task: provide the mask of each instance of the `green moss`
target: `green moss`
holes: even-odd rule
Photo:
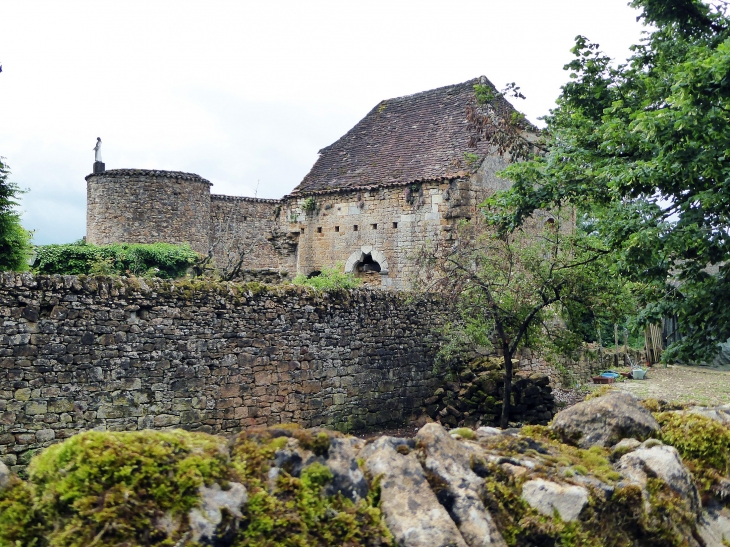
[[[392,544],[392,537],[385,526],[379,508],[379,488],[376,480],[368,498],[355,503],[341,496],[325,496],[323,490],[332,478],[330,470],[320,463],[311,464],[297,477],[284,470],[275,478],[268,477],[275,453],[296,436],[315,453],[324,454],[329,448],[329,436],[324,430],[310,432],[285,424],[269,429],[252,430],[239,436],[233,444],[231,457],[224,439],[204,434],[181,431],[89,432],[78,435],[45,450],[31,462],[28,482],[13,476],[11,485],[0,494],[0,547],[76,547],[118,545],[172,547],[180,542],[188,512],[199,503],[198,491],[201,485],[215,482],[225,488],[228,481],[242,482],[248,490],[249,502],[241,509],[244,517],[232,540],[235,547],[308,547],[331,545],[381,547]],[[155,528],[156,520],[168,514],[181,522],[180,531],[170,534]]]
[[[15,487],[12,502],[29,505],[29,515],[40,515],[40,524],[34,528],[37,544],[58,547],[80,547],[92,543],[112,545],[131,541],[142,545],[145,541],[160,545],[174,545],[176,538],[168,537],[165,532],[153,532],[155,520],[167,513],[181,517],[198,504],[198,487],[215,481],[224,484],[229,477],[229,463],[223,439],[208,435],[181,431],[103,432],[91,431],[74,436],[62,443],[47,448],[31,461],[27,491]],[[0,545],[12,545],[20,539],[11,526],[0,528]],[[0,519],[13,519],[14,508],[0,511]]]
[[[255,430],[241,434],[234,445],[232,461],[250,495],[248,504],[243,508],[244,520],[234,543],[237,547],[300,547],[332,545],[383,547],[392,544],[392,537],[385,526],[379,508],[379,489],[376,481],[367,499],[354,503],[340,495],[327,497],[321,492],[332,477],[328,468],[316,462],[303,470],[299,478],[283,471],[279,474],[272,489],[268,475],[276,450],[286,444],[287,438],[297,436],[301,431],[280,429],[276,430]],[[311,449],[324,450],[325,444],[322,437],[328,434],[321,431],[308,437],[299,434],[300,443],[309,441]],[[272,437],[279,434],[285,434],[280,437]],[[326,447],[330,448],[328,437]]]
[[[472,440],[476,438],[476,433],[471,429],[466,427],[462,427],[451,431],[452,434],[456,434],[465,439]]]
[[[609,450],[602,447],[594,446],[587,449],[582,449],[562,443],[557,439],[553,431],[544,426],[527,426],[522,428],[521,433],[524,436],[539,442],[550,451],[553,458],[558,466],[569,467],[572,474],[587,475],[592,475],[605,483],[612,484],[621,479],[620,474],[614,471],[609,459],[610,455]]]
[[[687,466],[692,472],[696,480],[697,486],[703,498],[713,495],[713,488],[722,478],[730,474],[730,428],[710,418],[698,414],[673,412],[661,412],[654,415],[661,428],[657,436],[659,440],[676,448]]]
[[[590,400],[596,398],[602,397],[611,392],[614,391],[614,386],[610,385],[604,385],[589,393],[585,398],[585,400]]]
[[[293,436],[299,441],[299,445],[306,450],[311,450],[316,456],[326,456],[330,446],[330,437],[326,432],[320,431],[315,434],[310,430],[293,431]]]
[[[551,517],[539,513],[528,505],[521,497],[523,479],[507,473],[498,465],[490,464],[485,482],[485,504],[508,545],[515,546],[626,547],[632,546],[653,547],[679,547],[687,544],[686,538],[695,534],[695,521],[687,503],[658,479],[650,479],[649,490],[649,511],[645,512],[641,488],[636,485],[615,488],[613,495],[607,501],[598,501],[603,497],[592,492],[588,504],[576,521],[563,522],[557,513]]]
[[[16,477],[14,477],[10,486],[0,493],[0,547],[13,547],[17,545],[33,547],[38,545],[46,528],[42,516],[34,507],[33,495],[30,485]]]
[[[681,410],[689,406],[685,403],[675,402],[669,402],[653,398],[649,398],[641,400],[641,404],[646,408],[652,413],[669,411],[674,410]]]

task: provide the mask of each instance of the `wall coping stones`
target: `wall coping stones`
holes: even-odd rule
[[[88,181],[93,178],[97,178],[112,177],[116,178],[121,177],[143,177],[164,178],[177,179],[205,183],[212,187],[212,183],[206,179],[194,173],[188,173],[177,171],[138,169],[123,168],[119,169],[107,170],[101,173],[93,173],[86,176],[84,180]]]

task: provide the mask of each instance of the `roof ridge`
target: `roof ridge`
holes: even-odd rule
[[[481,139],[474,139],[475,131],[467,118],[467,107],[478,104],[474,87],[478,84],[494,86],[485,75],[462,82],[380,101],[353,127],[337,140],[319,151],[320,156],[308,173],[291,193],[300,194],[336,188],[359,188],[376,185],[388,185],[420,180],[439,180],[462,171],[475,172],[481,162],[474,162],[470,157],[476,155],[482,159],[492,152],[491,144]],[[507,99],[498,94],[498,100],[493,103],[497,110],[508,113],[515,110]]]

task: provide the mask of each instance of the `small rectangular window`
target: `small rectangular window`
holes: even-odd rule
[[[335,232],[339,232],[340,231],[340,227],[339,226],[335,226],[334,230]]]
[[[353,231],[358,231],[358,225],[354,225],[353,227]]]
[[[396,229],[398,228],[398,224],[397,222],[393,222],[392,225],[393,228]]]
[[[375,223],[371,225],[372,227],[372,229],[376,230],[378,225],[376,224],[378,223]]]
[[[301,227],[300,230],[303,235],[305,231],[305,228],[303,227]]]
[[[247,216],[244,216],[243,219],[245,221],[247,221]]]
[[[317,227],[317,233],[322,233],[322,227]]]

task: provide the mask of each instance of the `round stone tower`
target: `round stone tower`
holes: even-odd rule
[[[87,175],[87,242],[99,245],[114,243],[189,243],[192,249],[206,255],[209,249],[210,227],[210,182],[195,174],[179,172],[137,169],[117,169]]]

